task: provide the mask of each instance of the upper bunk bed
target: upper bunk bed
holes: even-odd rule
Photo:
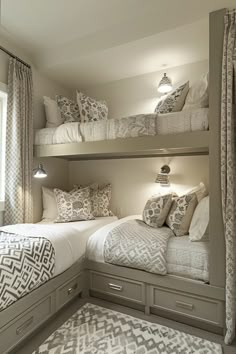
[[[202,109],[188,110],[166,114],[144,114],[118,119],[111,119],[92,122],[63,124],[56,128],[45,128],[36,131],[35,138],[34,154],[36,158],[45,157],[59,157],[70,160],[80,160],[114,158],[145,157],[157,156],[182,155],[196,155],[209,154],[208,108],[200,108]]]

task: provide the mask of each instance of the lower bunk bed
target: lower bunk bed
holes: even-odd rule
[[[0,327],[0,354],[8,353],[16,346],[36,330],[70,301],[81,294],[86,287],[85,271],[85,251],[88,238],[98,229],[118,219],[114,217],[101,217],[93,220],[61,224],[46,223],[6,226],[0,230]],[[49,266],[53,271],[48,270]]]
[[[44,235],[53,244],[56,256],[55,261],[55,268],[56,272],[52,278],[29,293],[13,302],[0,312],[0,353],[8,353],[17,345],[35,331],[74,298],[80,295],[87,296],[88,294],[142,310],[148,313],[158,314],[219,333],[223,333],[224,323],[224,289],[208,285],[209,273],[208,268],[209,258],[207,242],[201,247],[202,242],[192,248],[187,239],[183,237],[180,244],[176,245],[177,240],[171,237],[167,229],[165,233],[169,236],[166,261],[167,268],[162,275],[142,270],[142,264],[138,270],[128,266],[112,264],[105,261],[104,256],[104,248],[106,237],[117,224],[121,225],[124,221],[137,219],[137,215],[119,220],[115,217],[98,218],[97,220],[78,222],[51,226],[58,228],[58,235],[53,236],[48,233]],[[18,233],[34,237],[38,236],[37,230],[44,230],[44,226],[50,229],[50,224],[36,225],[33,232],[17,226]],[[16,228],[11,226],[6,230],[13,233]],[[123,243],[124,248],[128,249],[128,243]],[[69,232],[65,233],[65,228],[68,228]],[[115,255],[115,249],[110,253]],[[189,255],[184,257],[180,254]],[[70,255],[67,253],[70,248]]]
[[[218,333],[223,333],[224,319],[224,289],[209,285],[209,241],[191,243],[188,236],[176,237],[169,228],[163,227],[158,230],[151,230],[152,234],[148,233],[150,228],[143,223],[140,216],[130,216],[114,222],[97,231],[89,238],[87,246],[87,267],[89,271],[89,287],[91,295],[100,297],[145,310],[146,314],[155,313]],[[137,238],[133,232],[134,226],[141,236]]]

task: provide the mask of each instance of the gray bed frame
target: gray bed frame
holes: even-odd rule
[[[114,158],[169,155],[186,155],[209,154],[210,206],[210,279],[209,284],[170,275],[160,276],[141,271],[118,266],[81,260],[62,274],[56,277],[24,297],[0,313],[0,353],[7,353],[36,330],[75,297],[88,294],[131,306],[149,313],[156,313],[206,329],[223,334],[224,330],[225,284],[225,247],[221,206],[220,175],[220,118],[222,53],[225,9],[210,13],[210,60],[209,97],[210,103],[209,132],[195,132],[173,136],[138,138],[122,140],[122,144],[118,141],[86,143],[82,144],[79,149],[77,144],[67,144],[55,146],[35,146],[35,153],[36,157],[54,156],[71,159],[108,158]]]

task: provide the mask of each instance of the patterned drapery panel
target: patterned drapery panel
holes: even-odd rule
[[[33,152],[33,96],[32,73],[31,69],[27,67],[15,59],[11,58],[9,63],[8,82],[8,97],[7,110],[6,139],[5,192],[5,213],[4,224],[11,224],[32,222],[33,211],[32,208],[32,184]]]
[[[225,343],[230,344],[235,336],[236,314],[236,113],[235,109],[236,95],[236,10],[226,12],[225,21],[224,43],[223,52],[222,79],[221,125],[221,178],[222,200],[222,205],[226,246],[226,328]]]

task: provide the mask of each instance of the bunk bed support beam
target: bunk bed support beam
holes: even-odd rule
[[[221,193],[220,146],[221,116],[221,88],[222,66],[223,41],[224,33],[224,16],[226,12],[226,9],[222,9],[211,13],[209,18],[210,22],[209,35],[210,35],[209,72],[209,124],[210,128],[209,155],[209,178],[210,208],[210,221],[209,225],[210,239],[210,283],[212,286],[225,287],[225,246],[221,202]]]

